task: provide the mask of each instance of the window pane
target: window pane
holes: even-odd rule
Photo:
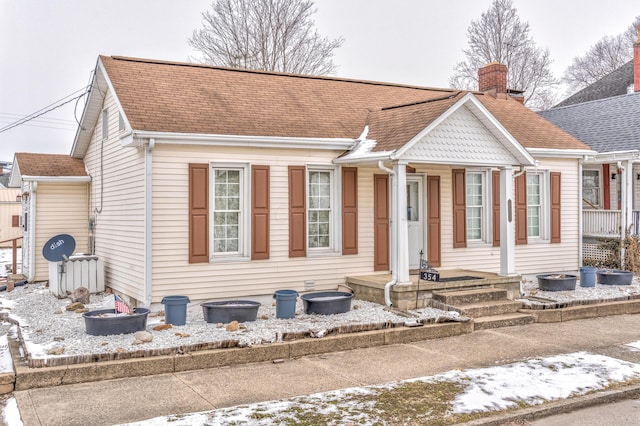
[[[480,172],[470,172],[466,174],[466,190],[467,240],[483,240],[483,225],[484,203],[484,173]]]
[[[331,219],[331,196],[332,198],[331,183],[332,173],[329,171],[309,171],[308,176],[308,243],[310,248],[330,248]]]
[[[240,196],[242,191],[241,184],[241,171],[236,169],[220,169],[216,168],[213,173],[214,177],[214,209],[213,216],[214,220],[213,235],[213,241],[214,253],[238,253],[240,250],[240,223],[241,201]]]

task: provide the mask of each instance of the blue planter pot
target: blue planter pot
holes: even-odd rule
[[[630,285],[633,279],[633,272],[614,269],[604,269],[597,271],[597,283],[605,285]]]

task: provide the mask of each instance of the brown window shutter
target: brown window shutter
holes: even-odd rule
[[[358,254],[358,195],[357,168],[353,167],[342,167],[342,254],[345,255]]]
[[[189,263],[203,263],[209,261],[209,234],[208,230],[209,222],[209,164],[195,164],[189,163]]]
[[[527,187],[526,173],[523,174],[515,178],[515,214],[516,236],[516,244],[527,244],[528,240],[527,217],[527,192],[526,185]]]
[[[289,190],[289,257],[305,257],[307,244],[306,239],[306,168],[303,166],[289,166],[288,170]]]
[[[441,267],[441,213],[440,176],[427,176],[427,215],[428,213],[427,226],[428,239],[427,246],[427,259],[430,265],[437,267]]]
[[[389,179],[388,175],[376,174],[374,177],[374,271],[386,271],[390,269],[389,261],[390,239],[389,193]]]
[[[453,248],[462,248],[467,246],[466,241],[466,194],[465,171],[464,169],[454,169],[452,177],[453,181],[453,235],[454,239],[453,244]]]
[[[19,227],[20,225],[20,215],[13,215],[12,218],[12,227]]]
[[[270,254],[269,250],[270,242],[270,170],[269,166],[252,165],[251,169],[252,173],[251,178],[252,183],[251,204],[251,260],[257,260],[268,259]]]
[[[550,229],[551,233],[550,238],[551,243],[561,243],[561,172],[550,172]]]
[[[610,170],[610,164],[602,164],[602,175],[603,189],[602,187],[603,195],[602,193],[603,199],[603,208],[606,210],[610,210],[611,206],[610,199]]]
[[[500,195],[500,171],[492,171],[492,224],[493,246],[498,248],[500,245],[500,202],[501,204]]]

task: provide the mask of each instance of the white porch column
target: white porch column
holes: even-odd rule
[[[505,167],[500,170],[500,198],[501,202],[500,213],[500,275],[516,275],[515,268],[515,227],[514,204],[513,196],[514,192],[514,176],[512,167]]]
[[[395,175],[393,189],[395,194],[392,208],[394,212],[392,216],[393,223],[392,232],[396,237],[391,239],[396,243],[392,247],[392,251],[396,253],[395,257],[395,264],[392,263],[393,274],[397,280],[397,284],[410,284],[409,270],[408,237],[407,204],[406,181],[406,162],[398,161],[393,168]]]
[[[621,193],[622,225],[623,231],[622,233],[623,239],[626,235],[626,230],[631,226],[633,219],[632,215],[633,205],[633,181],[634,177],[633,170],[633,165],[632,161],[628,160],[623,162],[623,170],[621,178]]]

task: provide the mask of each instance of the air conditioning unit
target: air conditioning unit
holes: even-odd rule
[[[96,256],[90,255],[75,255],[70,257],[66,261],[54,262],[49,262],[49,286],[51,293],[58,297],[66,297],[68,292],[80,287],[84,287],[88,289],[90,293],[99,293],[105,291],[104,276],[104,262]]]

